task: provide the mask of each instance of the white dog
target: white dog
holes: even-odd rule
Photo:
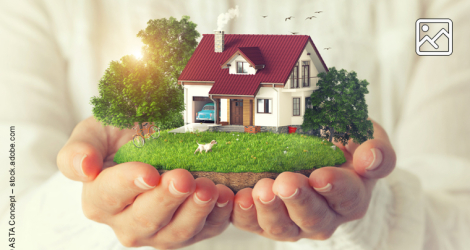
[[[195,152],[193,153],[196,154],[199,150],[200,154],[203,150],[205,150],[207,154],[208,151],[212,151],[212,146],[218,143],[214,140],[213,139],[210,143],[206,144],[197,144],[199,145]],[[197,143],[199,142],[197,141],[196,141]]]

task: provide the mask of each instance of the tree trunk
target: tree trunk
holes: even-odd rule
[[[142,136],[145,136],[144,133],[142,125],[142,123],[139,123],[140,130],[142,131]]]
[[[335,132],[334,128],[330,127],[330,131],[329,129],[330,133],[329,143],[330,142],[332,142]]]

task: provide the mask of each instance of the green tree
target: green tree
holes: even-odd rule
[[[140,37],[145,46],[142,49],[143,59],[148,59],[151,67],[160,68],[167,78],[172,82],[177,83],[177,80],[193,53],[198,44],[197,39],[200,35],[196,29],[197,25],[189,20],[190,16],[183,16],[180,21],[172,17],[148,21],[148,25],[146,29],[140,31],[136,37]]]
[[[153,122],[163,127],[171,125],[182,125],[181,113],[184,109],[183,94],[182,88],[176,84],[177,79],[197,46],[197,38],[201,35],[195,30],[196,24],[189,22],[189,16],[185,16],[179,21],[172,17],[168,19],[150,20],[146,29],[139,32],[137,36],[141,38],[144,44],[142,51],[143,56],[140,60],[130,55],[124,56],[118,61],[112,61],[99,83],[99,96],[91,98],[94,116],[105,125],[112,125],[121,129],[134,127],[134,121],[139,123],[142,128],[142,122]]]
[[[311,94],[311,106],[305,112],[302,127],[305,130],[322,128],[325,132],[323,136],[331,142],[333,139],[340,142],[345,146],[351,137],[355,143],[362,143],[369,139],[373,139],[373,126],[371,121],[367,120],[368,116],[367,105],[365,101],[365,96],[368,92],[367,87],[369,83],[365,80],[358,81],[357,74],[353,71],[348,73],[345,69],[338,71],[334,67],[329,69],[329,73],[322,73],[318,74],[319,80],[317,84],[319,88]]]

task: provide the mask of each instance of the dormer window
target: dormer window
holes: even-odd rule
[[[232,54],[233,55],[220,65],[222,69],[229,68],[229,74],[237,74],[256,75],[257,71],[265,68],[265,64],[263,56],[259,48],[257,47],[240,47]]]
[[[237,73],[248,73],[248,69],[249,65],[247,62],[237,62]]]

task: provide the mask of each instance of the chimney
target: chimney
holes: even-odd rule
[[[224,48],[224,31],[215,31],[214,40],[214,48],[216,53],[220,53],[223,52]]]

